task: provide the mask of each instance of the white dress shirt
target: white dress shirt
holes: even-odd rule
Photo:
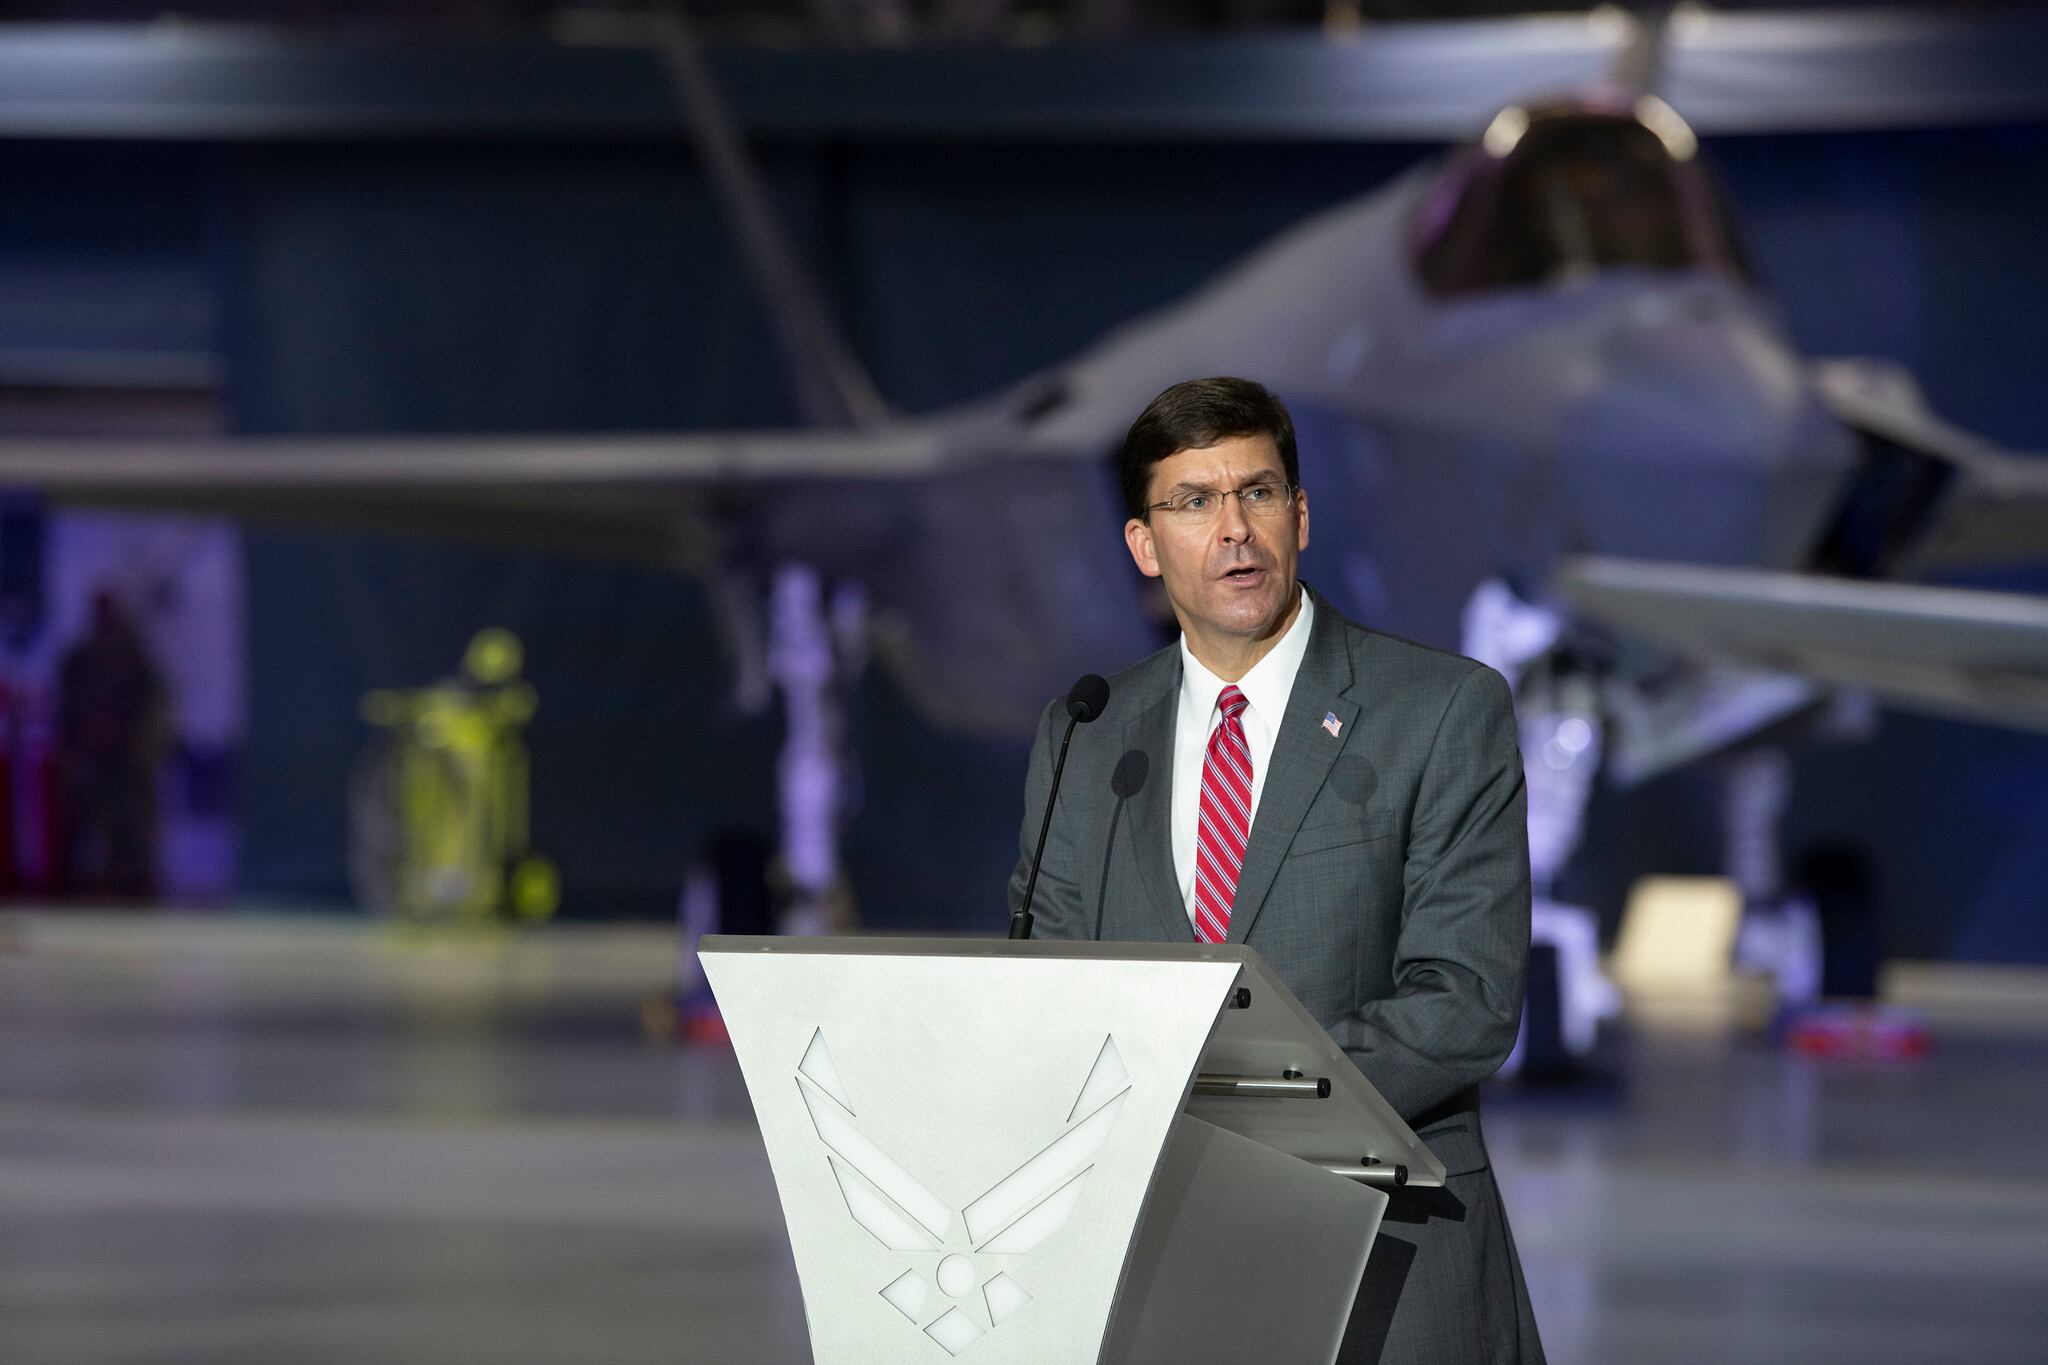
[[[1172,784],[1171,833],[1173,861],[1183,904],[1192,923],[1195,914],[1194,889],[1201,783],[1209,737],[1221,718],[1217,700],[1226,683],[1195,659],[1183,634],[1180,644],[1183,678],[1177,707]],[[1306,590],[1299,589],[1301,597],[1297,618],[1271,650],[1236,685],[1248,701],[1240,719],[1252,761],[1251,809],[1254,822],[1280,725],[1311,634],[1314,605]]]

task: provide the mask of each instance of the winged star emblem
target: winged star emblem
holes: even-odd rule
[[[817,1030],[797,1071],[798,1088],[853,1221],[889,1249],[914,1258],[902,1273],[878,1290],[881,1297],[946,1353],[955,1356],[1029,1304],[1033,1297],[1010,1271],[1010,1258],[1030,1253],[1067,1223],[1130,1089],[1130,1080],[1112,1037],[1106,1037],[1062,1124],[1038,1153],[958,1210],[931,1192],[862,1131],[821,1030]]]

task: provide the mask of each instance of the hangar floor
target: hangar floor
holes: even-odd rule
[[[670,982],[675,945],[654,929],[561,928],[494,945],[403,942],[346,919],[65,913],[0,919],[0,1360],[12,1365],[671,1362],[779,1365],[806,1359],[801,1308],[770,1180],[730,1054],[647,1042],[639,1002]],[[1822,1064],[1754,1049],[1711,1029],[1637,1031],[1619,1052],[1628,1083],[1590,1094],[1498,1095],[1488,1130],[1552,1361],[1573,1363],[2041,1361],[2048,1336],[2047,1020],[2021,1009],[1998,1019],[1938,1018],[1935,1053],[1913,1064]]]

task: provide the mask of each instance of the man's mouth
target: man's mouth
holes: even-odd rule
[[[1254,564],[1244,564],[1231,567],[1222,576],[1225,582],[1244,583],[1255,582],[1264,572],[1261,566]]]

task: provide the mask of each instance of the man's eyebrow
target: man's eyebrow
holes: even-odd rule
[[[1163,496],[1170,498],[1183,492],[1218,491],[1221,485],[1206,481],[1183,480],[1164,491]],[[1248,476],[1242,486],[1249,487],[1260,484],[1279,484],[1284,482],[1284,475],[1273,471],[1258,471]]]

